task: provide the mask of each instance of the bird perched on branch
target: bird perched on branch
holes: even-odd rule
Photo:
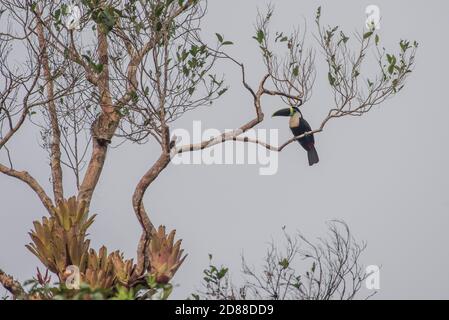
[[[311,127],[307,121],[303,117],[298,107],[291,107],[279,110],[273,114],[273,117],[278,116],[286,116],[290,117],[289,124],[291,130],[295,137],[303,135],[305,133],[312,131]],[[314,164],[319,162],[319,158],[317,152],[315,148],[315,142],[313,134],[309,134],[297,140],[303,148],[307,151],[309,164],[311,166]]]

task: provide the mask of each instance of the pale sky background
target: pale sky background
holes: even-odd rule
[[[275,176],[260,176],[256,165],[207,166],[191,165],[169,166],[146,193],[145,204],[155,225],[165,224],[170,230],[175,227],[189,256],[173,281],[179,285],[172,297],[185,298],[201,285],[202,271],[208,264],[208,253],[213,253],[216,263],[229,266],[234,277],[239,278],[241,253],[254,265],[261,265],[268,240],[281,238],[281,229],[285,224],[290,232],[300,230],[311,239],[325,234],[325,222],[335,218],[345,220],[357,238],[369,242],[362,263],[381,265],[381,288],[376,298],[449,298],[449,215],[448,127],[449,107],[447,100],[449,5],[448,1],[315,1],[280,0],[271,2],[277,7],[272,25],[273,31],[291,29],[307,20],[309,32],[316,32],[313,22],[317,6],[323,6],[322,22],[342,26],[348,35],[364,27],[366,5],[374,4],[380,6],[382,18],[380,34],[386,49],[397,48],[398,40],[406,38],[420,42],[415,71],[402,92],[362,118],[336,119],[316,139],[321,162],[312,168],[307,165],[305,152],[296,145],[292,145],[279,155],[280,169]],[[131,195],[138,180],[158,156],[158,147],[154,144],[139,147],[128,144],[120,149],[110,150],[105,169],[93,200],[91,212],[99,214],[91,230],[92,246],[97,248],[104,243],[110,250],[121,249],[129,256],[134,256],[141,231],[131,207]],[[23,246],[30,241],[27,234],[34,220],[40,219],[45,212],[36,196],[23,184],[6,176],[0,176],[0,267],[23,281],[30,278],[41,263]],[[212,0],[202,28],[206,38],[213,39],[216,31],[236,43],[229,51],[246,65],[250,82],[254,87],[264,72],[256,43],[251,39],[258,6],[262,10],[268,2],[259,0]],[[223,129],[236,127],[252,116],[251,98],[241,88],[238,70],[228,67],[223,70],[231,87],[230,92],[212,108],[198,109],[176,123],[175,127],[191,129],[193,120],[203,120],[203,127]],[[45,153],[37,147],[38,135],[28,127],[10,143],[17,169],[26,169],[50,190]],[[318,125],[332,103],[322,56],[317,54],[318,74],[312,98],[302,112],[314,128]],[[267,119],[261,127],[280,128],[281,141],[290,137],[286,119],[272,119],[268,116],[283,104],[267,98],[263,103]]]

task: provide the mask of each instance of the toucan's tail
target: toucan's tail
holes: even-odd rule
[[[309,165],[311,166],[319,162],[319,158],[316,150],[314,145],[312,145],[310,149],[309,151],[308,149],[308,157]]]

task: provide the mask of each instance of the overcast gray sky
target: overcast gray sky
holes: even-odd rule
[[[325,221],[336,218],[345,220],[357,238],[369,242],[363,260],[365,264],[381,265],[381,288],[376,298],[449,298],[449,232],[449,212],[448,127],[449,108],[447,97],[449,8],[448,1],[315,1],[279,0],[272,2],[276,8],[272,31],[290,29],[307,21],[309,32],[315,32],[313,21],[317,6],[323,6],[323,23],[342,26],[348,34],[364,27],[366,5],[374,4],[380,6],[382,19],[380,34],[386,48],[396,48],[398,41],[405,38],[419,41],[417,65],[405,88],[400,94],[361,118],[337,119],[316,137],[320,163],[312,167],[307,166],[305,152],[296,145],[292,145],[279,155],[279,172],[273,176],[260,176],[256,165],[207,166],[193,165],[169,166],[147,192],[145,203],[154,224],[176,229],[189,256],[175,278],[179,286],[172,297],[185,298],[199,286],[203,269],[208,265],[208,253],[214,254],[216,263],[230,266],[233,276],[238,277],[242,252],[251,264],[260,265],[270,238],[279,239],[284,225],[292,232],[299,230],[311,238],[321,236],[326,232]],[[99,214],[91,230],[92,245],[96,248],[103,244],[111,249],[121,249],[129,256],[134,256],[140,230],[131,205],[131,195],[139,178],[158,156],[158,147],[153,144],[139,147],[128,144],[119,149],[112,149],[90,211]],[[23,247],[30,240],[27,234],[34,221],[46,213],[34,194],[22,184],[5,176],[0,176],[0,267],[22,280],[31,278],[40,262]],[[246,65],[250,82],[255,85],[264,72],[257,46],[252,38],[257,8],[263,9],[268,2],[253,0],[211,1],[203,26],[204,37],[213,39],[215,31],[236,43],[229,51]],[[203,127],[221,129],[234,128],[253,115],[250,98],[240,86],[239,70],[224,68],[231,90],[214,107],[193,111],[174,126],[191,130],[193,120],[202,120]],[[17,168],[26,168],[50,190],[45,154],[37,145],[38,135],[28,127],[10,143]],[[332,103],[322,56],[317,54],[318,74],[313,96],[302,111],[313,127],[317,126]],[[267,118],[262,127],[280,129],[281,141],[290,137],[286,119]],[[264,106],[267,116],[282,103],[267,99]]]

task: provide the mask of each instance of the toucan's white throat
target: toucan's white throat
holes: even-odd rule
[[[301,116],[299,112],[295,112],[290,118],[289,120],[289,124],[290,128],[295,128],[299,126],[300,122]]]

